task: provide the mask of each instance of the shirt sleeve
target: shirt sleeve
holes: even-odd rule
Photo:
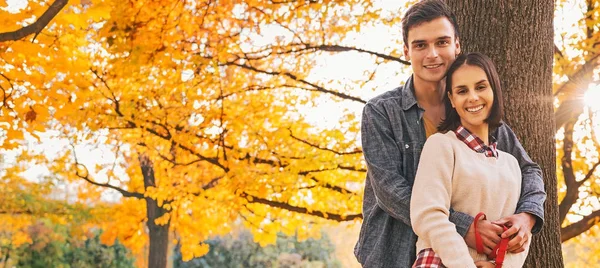
[[[392,128],[387,115],[382,111],[378,110],[372,103],[368,103],[363,110],[363,114],[361,126],[361,134],[363,153],[367,166],[368,177],[379,207],[393,217],[410,226],[410,212],[411,184],[401,174],[402,163],[401,162],[402,156],[393,136]]]
[[[526,212],[536,217],[536,223],[532,230],[534,234],[540,231],[544,222],[544,203],[546,199],[546,193],[544,189],[544,184],[541,170],[538,164],[532,161],[518,140],[515,134],[507,124],[503,123],[496,131],[496,136],[498,143],[498,149],[507,152],[514,156],[517,160],[521,169],[522,176],[521,193],[517,206],[516,213]]]
[[[419,239],[424,239],[440,257],[446,267],[475,267],[474,262],[470,255],[466,243],[461,235],[456,232],[455,225],[449,220],[452,191],[452,176],[454,168],[454,152],[451,144],[444,138],[443,134],[436,134],[427,139],[420,159],[427,159],[427,161],[420,161],[417,172],[412,192],[411,209],[412,226]]]

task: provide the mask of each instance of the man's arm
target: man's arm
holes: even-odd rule
[[[496,131],[496,136],[498,143],[498,149],[509,153],[516,158],[521,168],[522,178],[521,194],[517,206],[516,214],[527,213],[535,217],[535,224],[531,231],[534,234],[540,231],[544,222],[544,204],[546,197],[542,175],[542,172],[538,164],[534,163],[530,158],[520,143],[512,130],[507,124],[503,123]]]
[[[411,226],[410,217],[410,205],[412,186],[407,179],[402,176],[402,158],[405,157],[401,152],[395,139],[389,119],[388,115],[381,109],[372,103],[368,103],[363,110],[361,129],[362,144],[364,156],[367,166],[368,173],[378,206],[393,217],[401,221],[406,225]],[[450,210],[450,221],[454,223],[459,234],[464,237],[466,234],[474,218],[464,213]]]
[[[361,136],[363,153],[367,166],[367,170],[370,180],[370,184],[374,192],[378,206],[391,216],[410,226],[410,214],[409,210],[411,194],[411,185],[401,174],[403,156],[394,138],[392,128],[387,115],[382,112],[373,103],[367,103],[363,110],[361,126]]]

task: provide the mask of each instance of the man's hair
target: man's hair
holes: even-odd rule
[[[439,126],[437,131],[446,132],[450,130],[455,130],[461,124],[461,120],[455,108],[453,108],[449,98],[449,94],[452,94],[452,77],[455,71],[464,65],[479,67],[485,72],[493,94],[493,104],[491,108],[490,115],[484,120],[489,126],[489,132],[492,133],[496,128],[500,126],[503,115],[503,108],[502,93],[500,79],[493,62],[489,57],[481,53],[473,52],[459,55],[450,67],[446,75],[446,83],[443,101],[445,105],[445,118]]]
[[[451,23],[454,29],[455,35],[455,39],[459,38],[459,34],[458,25],[454,14],[444,1],[440,0],[422,0],[408,8],[402,20],[402,29],[404,45],[408,47],[408,33],[411,28],[419,25],[425,22],[429,22],[440,17],[446,17]]]

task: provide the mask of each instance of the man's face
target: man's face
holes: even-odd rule
[[[444,77],[446,72],[456,57],[460,52],[460,47],[459,42],[455,37],[454,29],[450,21],[445,17],[442,17],[411,27],[408,32],[408,42],[404,47],[404,54],[411,63],[415,80],[420,80],[424,82],[430,82],[439,83]]]

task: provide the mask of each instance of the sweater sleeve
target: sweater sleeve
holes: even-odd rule
[[[462,236],[456,232],[456,226],[449,220],[452,190],[452,176],[454,168],[454,151],[450,142],[443,134],[434,134],[427,140],[423,149],[412,192],[410,211],[411,220],[413,229],[420,239],[424,239],[440,257],[446,267],[476,267],[469,253],[468,248]]]

